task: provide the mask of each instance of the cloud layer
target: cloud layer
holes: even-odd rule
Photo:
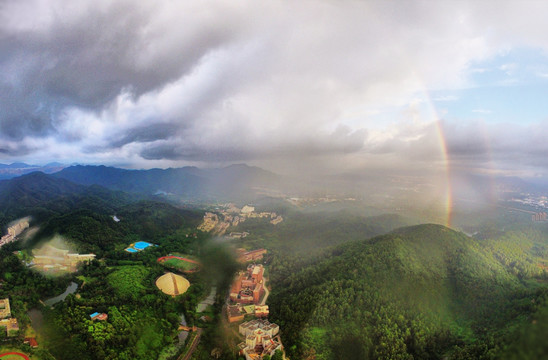
[[[0,4],[0,156],[5,160],[22,159],[35,163],[53,160],[112,163],[136,167],[218,164],[245,161],[267,166],[288,161],[312,162],[333,169],[345,170],[371,165],[423,167],[444,165],[436,121],[441,113],[428,111],[428,92],[441,89],[462,89],[473,85],[474,64],[518,46],[548,49],[543,2],[405,2],[305,1],[299,2],[167,1],[5,1]],[[543,129],[542,125],[510,125],[511,132],[486,124],[484,138],[478,138],[479,122],[456,122],[443,122],[451,158],[463,166],[485,166],[485,142],[490,143],[490,161],[520,162],[526,159],[529,166],[545,166],[544,160],[524,148],[539,140],[530,132]],[[482,107],[473,109],[480,120]],[[523,134],[518,140],[511,133]]]

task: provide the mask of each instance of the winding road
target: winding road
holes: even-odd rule
[[[270,293],[266,285],[266,278],[264,278],[263,287],[265,291],[265,294],[261,302],[260,301],[260,305],[265,305]]]

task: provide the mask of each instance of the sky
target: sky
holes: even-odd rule
[[[397,171],[409,173],[443,171],[449,166],[467,172],[540,177],[548,174],[548,40],[547,1],[253,1],[194,0],[114,1],[1,0],[0,11],[0,162],[104,164],[130,168],[172,167],[190,165],[212,167],[244,162],[280,172],[312,171],[319,174]]]

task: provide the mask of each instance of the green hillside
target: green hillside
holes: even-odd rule
[[[529,287],[498,258],[487,243],[479,243],[472,238],[439,225],[420,225],[405,228],[369,240],[349,243],[333,248],[329,257],[301,266],[295,261],[274,259],[271,269],[273,291],[270,300],[272,319],[284,329],[283,338],[290,358],[343,359],[388,358],[392,359],[433,358],[491,358],[502,352],[501,338],[510,335],[535,308],[534,301],[543,302],[543,287]]]

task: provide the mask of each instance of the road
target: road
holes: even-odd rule
[[[196,332],[196,336],[195,336],[189,349],[186,353],[187,354],[183,354],[177,359],[180,360],[189,360],[196,349],[196,348],[199,343],[202,330],[200,327]]]
[[[264,278],[263,286],[265,290],[265,294],[261,302],[260,301],[260,305],[265,305],[268,297],[269,297],[269,291],[266,285],[266,278]]]

